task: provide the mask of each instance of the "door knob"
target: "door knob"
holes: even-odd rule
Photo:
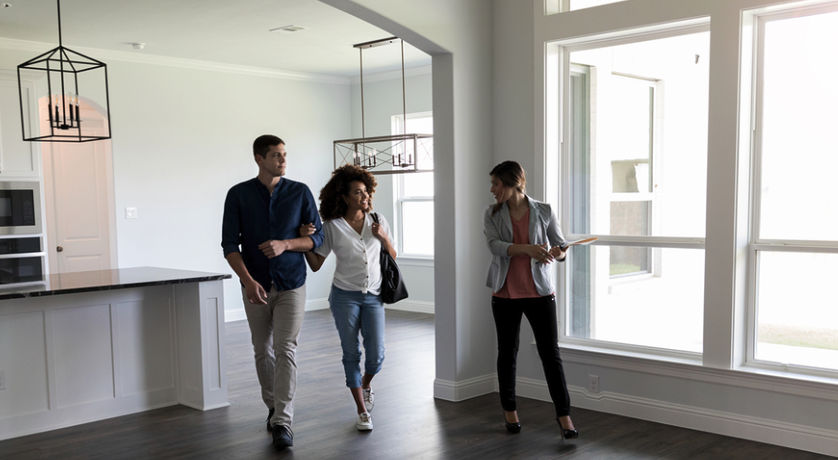
[[[65,249],[61,246],[57,246],[56,250],[57,252],[61,252]]]

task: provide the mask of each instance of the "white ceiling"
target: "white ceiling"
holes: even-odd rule
[[[280,70],[346,77],[357,77],[360,71],[359,52],[352,45],[392,36],[378,28],[316,0],[65,0],[60,3],[63,46],[101,49]],[[0,4],[9,3],[10,7],[0,7],[0,37],[49,44],[53,47],[58,45],[58,28],[56,0],[0,0]],[[398,43],[364,50],[364,75],[400,69],[401,55]],[[409,68],[430,65],[430,56],[405,43],[405,66]],[[294,24],[307,30],[291,33],[268,32],[272,29]],[[133,50],[132,42],[146,43],[143,50]]]

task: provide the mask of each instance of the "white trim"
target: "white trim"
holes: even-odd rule
[[[224,322],[226,323],[246,320],[246,314],[243,307],[231,309],[224,311]],[[311,311],[328,309],[329,305],[328,298],[322,298],[318,299],[310,299],[306,301],[305,311]]]
[[[236,308],[238,309],[225,310],[224,315],[225,323],[246,320],[246,314],[243,308]]]
[[[769,20],[784,19],[791,17],[798,17],[815,14],[819,14],[825,11],[818,11],[819,7],[823,6],[832,11],[833,6],[829,6],[836,0],[801,0],[803,1],[785,3],[773,5],[755,7],[743,11],[743,14],[751,17],[760,16]]]
[[[710,15],[692,19],[675,21],[623,30],[612,31],[600,34],[553,40],[546,40],[547,44],[557,44],[566,48],[570,52],[607,47],[653,40],[709,31],[710,27]]]
[[[45,432],[109,419],[183,404],[176,401],[167,401],[166,389],[126,397],[121,403],[106,411],[81,411],[77,408],[50,409],[53,413],[48,417],[44,417],[43,412],[37,412],[11,417],[0,418],[0,441],[8,440]],[[78,418],[74,417],[71,412],[75,413]],[[192,407],[198,410],[203,409]]]
[[[435,379],[434,384],[434,398],[457,402],[498,391],[496,374],[489,374],[460,381],[451,381],[439,379]]]
[[[369,75],[365,75],[364,80],[365,83],[375,82],[396,79],[400,79],[402,75],[401,70],[396,70]],[[404,72],[404,76],[407,77],[430,74],[432,73],[432,68],[431,64],[426,66],[416,67],[410,68],[406,68]],[[351,77],[351,84],[356,85],[360,84],[360,77]]]
[[[750,249],[753,251],[776,252],[822,253],[838,253],[838,241],[833,241],[829,242],[823,241],[813,241],[809,243],[802,243],[790,241],[786,242],[780,241],[774,241],[770,243],[752,243]]]
[[[407,299],[394,304],[385,306],[386,309],[420,313],[433,314],[435,313],[435,303],[433,302],[411,300]]]
[[[177,58],[127,52],[80,47],[73,47],[72,49],[81,53],[93,56],[100,60],[107,61],[120,61],[182,68],[198,70],[221,72],[253,76],[346,85],[350,84],[350,78],[318,74],[254,67],[190,59]],[[36,42],[0,38],[0,48],[4,49],[42,53],[54,48],[57,44],[51,44]]]
[[[330,308],[328,298],[321,298],[319,299],[306,300],[305,312],[306,311],[324,310]]]
[[[671,237],[649,236],[635,236],[592,234],[569,234],[564,236],[569,240],[574,240],[592,237],[596,237],[599,239],[589,244],[593,246],[625,246],[683,249],[705,249],[705,239],[702,237]]]
[[[830,455],[838,455],[838,431],[708,409],[612,392],[591,393],[579,386],[568,386],[574,407],[614,414],[760,442]],[[617,358],[605,355],[600,357],[586,357],[582,362],[575,359],[573,351],[564,349],[563,354],[565,362],[578,362],[589,365],[601,366],[725,385],[807,396],[835,400],[837,396],[831,385],[812,382],[791,381],[775,377],[751,374],[736,376],[723,376],[737,371],[723,371],[694,366],[653,363],[641,363],[631,359]],[[497,382],[495,373],[457,382],[435,379],[433,397],[456,402],[497,391]],[[516,391],[519,396],[545,401],[551,401],[546,383],[541,380],[518,377]]]
[[[666,402],[606,391],[594,394],[578,386],[568,386],[568,390],[572,397],[573,406],[586,409],[661,423],[675,426],[781,446],[828,455],[838,456],[838,431],[743,415]],[[535,399],[550,401],[546,384],[537,380],[518,378],[517,395]]]
[[[627,357],[659,362],[673,363],[691,365],[702,365],[702,353],[672,349],[630,344],[594,339],[586,339],[567,336],[563,336],[560,345],[564,349],[590,353],[601,354],[617,357]]]
[[[658,376],[764,391],[785,395],[822,399],[826,401],[838,401],[838,391],[836,391],[836,379],[799,374],[772,372],[751,368],[744,368],[729,370],[705,367],[700,364],[693,364],[659,361],[643,358],[627,356],[616,356],[609,350],[601,353],[571,349],[567,347],[562,347],[562,358],[564,362],[615,369]]]
[[[397,258],[397,263],[401,266],[428,267],[434,267],[434,258],[432,257],[416,255],[399,254]]]

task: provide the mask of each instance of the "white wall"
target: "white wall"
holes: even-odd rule
[[[232,67],[230,72],[133,62],[116,58],[120,54],[112,52],[94,56],[108,63],[112,132],[118,267],[151,266],[233,274],[233,279],[224,282],[227,319],[244,319],[239,283],[223,256],[220,244],[223,204],[228,188],[256,176],[257,170],[252,153],[252,142],[259,135],[272,132],[285,140],[289,154],[288,178],[308,184],[315,196],[328,179],[332,168],[332,141],[350,135],[350,91],[348,79],[311,78],[306,80],[249,75]],[[307,282],[309,306],[323,307],[331,282],[329,277],[310,274]],[[15,69],[18,64],[36,55],[34,51],[0,49],[0,69]],[[138,220],[125,220],[125,207],[138,208]]]
[[[364,88],[364,120],[365,132],[368,137],[391,134],[391,116],[403,114],[401,71],[376,75],[365,75]],[[400,257],[398,261],[410,295],[408,299],[397,304],[393,307],[422,311],[431,311],[434,300],[434,269],[432,263],[414,261]],[[429,112],[433,110],[432,99],[432,80],[431,69],[427,68],[406,69],[405,87],[406,99],[405,104],[408,114],[418,112]],[[375,210],[384,215],[393,228],[394,210],[393,175],[376,175],[377,185],[374,201]],[[351,92],[352,138],[362,137],[361,115],[360,84],[353,78]]]

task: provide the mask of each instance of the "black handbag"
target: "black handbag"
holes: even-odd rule
[[[408,297],[408,293],[398,266],[383,244],[381,244],[380,261],[382,273],[381,293],[382,299],[385,304],[393,304]],[[379,223],[378,217],[377,213],[373,213],[372,217],[375,223]]]

